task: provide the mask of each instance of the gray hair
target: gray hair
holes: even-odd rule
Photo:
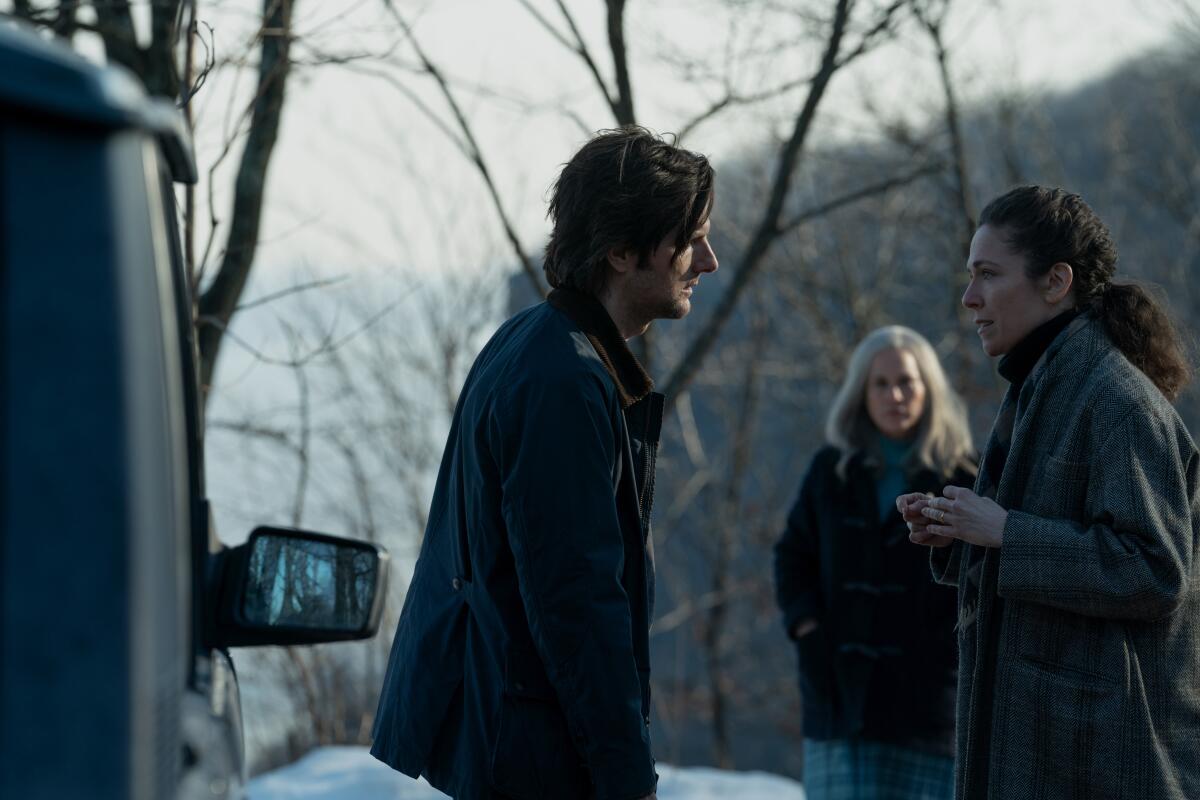
[[[846,376],[835,398],[826,423],[826,442],[842,451],[837,468],[838,474],[844,479],[847,464],[854,455],[871,447],[877,431],[867,412],[866,387],[869,369],[876,355],[885,350],[896,349],[912,353],[927,391],[925,404],[909,462],[932,470],[940,476],[948,477],[961,467],[973,472],[974,448],[963,401],[949,384],[936,353],[925,338],[910,328],[894,325],[875,329],[859,343],[850,358]]]

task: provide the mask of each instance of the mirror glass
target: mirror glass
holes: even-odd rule
[[[358,631],[367,623],[371,610],[377,574],[377,556],[372,550],[280,534],[264,534],[255,539],[250,556],[243,611],[246,620],[254,624],[330,630]]]

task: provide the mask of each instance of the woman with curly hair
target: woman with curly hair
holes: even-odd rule
[[[1059,189],[1025,186],[1006,193],[986,206],[970,248],[968,285],[961,302],[971,312],[986,354],[1001,357],[997,369],[1010,384],[995,422],[974,487],[950,486],[934,499],[915,493],[897,499],[915,542],[930,546],[935,577],[959,588],[959,671],[956,787],[959,800],[1005,800],[1021,798],[1152,798],[1170,800],[1200,797],[1200,573],[1197,563],[1200,462],[1195,445],[1171,403],[1190,377],[1180,338],[1160,304],[1138,285],[1114,281],[1117,252],[1107,228],[1080,196]]]

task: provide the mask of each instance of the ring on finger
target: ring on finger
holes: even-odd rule
[[[939,524],[945,523],[946,512],[944,509],[939,509],[938,520]]]

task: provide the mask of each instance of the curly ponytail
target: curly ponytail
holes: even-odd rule
[[[1134,283],[1110,283],[1104,289],[1095,302],[1106,333],[1132,364],[1146,374],[1169,400],[1174,401],[1191,378],[1191,368],[1187,360],[1182,339],[1162,304],[1141,286]]]
[[[1117,263],[1117,251],[1107,227],[1080,196],[1058,188],[1020,186],[991,201],[981,213],[979,224],[1000,228],[1010,245],[1027,258],[1026,274],[1033,280],[1045,274],[1058,262],[1072,266],[1077,304],[1094,308],[1113,344],[1173,402],[1190,380],[1192,371],[1186,357],[1183,341],[1161,302],[1135,282],[1112,283]]]

